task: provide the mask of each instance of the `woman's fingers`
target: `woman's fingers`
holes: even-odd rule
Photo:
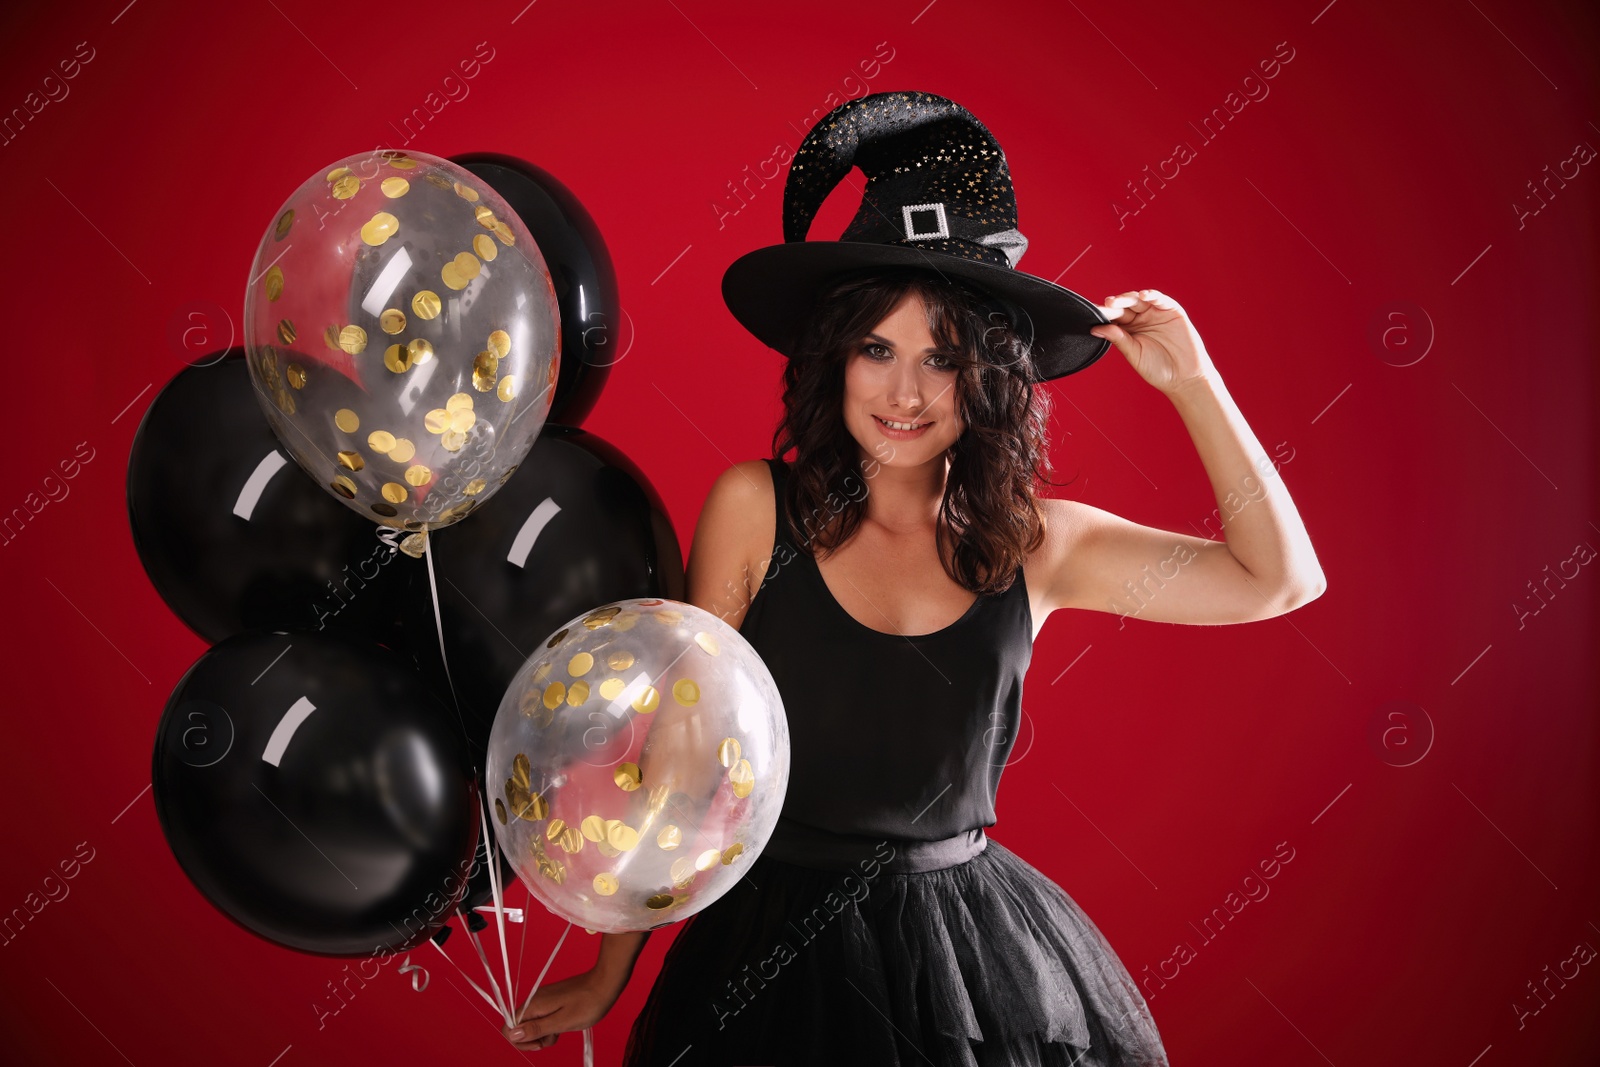
[[[1150,305],[1140,293],[1149,291],[1130,291],[1108,297],[1104,305],[1100,309],[1107,318],[1113,321],[1125,320],[1129,321],[1140,312],[1147,309]]]
[[[529,1051],[543,1048],[554,1043],[559,1035],[559,1024],[550,1018],[558,1009],[560,1005],[551,1003],[551,999],[541,999],[537,996],[521,1015],[518,1025],[514,1028],[503,1027],[503,1034],[518,1050]]]
[[[523,1022],[516,1030],[504,1029],[505,1035],[515,1048],[522,1051],[531,1051],[541,1049],[554,1044],[560,1035],[559,1030],[546,1033],[539,1022]],[[519,1038],[515,1036],[519,1031],[523,1035]]]
[[[1098,310],[1110,321],[1126,323],[1132,321],[1138,314],[1156,308],[1167,310],[1178,308],[1177,302],[1171,297],[1158,290],[1150,289],[1142,289],[1109,296]]]

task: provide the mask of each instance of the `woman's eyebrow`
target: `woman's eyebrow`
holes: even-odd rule
[[[867,332],[863,339],[875,342],[891,349],[897,348],[891,341],[872,332]],[[951,349],[937,346],[931,346],[925,349],[925,354],[953,354]]]

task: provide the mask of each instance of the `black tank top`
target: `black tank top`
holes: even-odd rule
[[[875,630],[853,618],[830,592],[813,557],[797,548],[785,517],[787,464],[768,458],[774,481],[777,526],[772,559],[739,630],[771,671],[784,704],[792,742],[790,777],[780,823],[843,834],[935,841],[994,825],[997,786],[1020,726],[1022,688],[1033,645],[1032,612],[1021,566],[1007,591],[978,597],[960,620],[934,633],[907,636]]]

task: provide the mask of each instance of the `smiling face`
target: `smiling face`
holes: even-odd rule
[[[960,417],[956,384],[958,371],[944,354],[953,352],[931,334],[923,298],[913,290],[879,323],[861,337],[852,340],[844,368],[844,420],[847,428],[863,451],[863,455],[893,466],[916,466],[942,457],[965,429]]]

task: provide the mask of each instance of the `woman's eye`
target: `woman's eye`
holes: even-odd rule
[[[883,345],[876,343],[870,343],[862,347],[864,352],[871,358],[877,359],[886,357],[888,353],[888,349]]]

